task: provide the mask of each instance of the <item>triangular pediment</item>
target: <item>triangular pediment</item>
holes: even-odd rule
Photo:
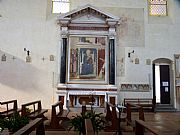
[[[79,16],[75,17],[71,19],[71,23],[105,23],[106,22],[104,18],[102,17],[100,17],[90,13],[86,13],[88,14],[83,14]]]
[[[64,20],[71,21],[71,23],[100,23],[104,23],[108,20],[117,21],[115,22],[119,21],[119,17],[113,15],[109,13],[103,11],[93,6],[88,4],[89,5],[86,5],[82,7],[80,7],[67,13],[60,15],[59,18],[60,21],[66,21]]]

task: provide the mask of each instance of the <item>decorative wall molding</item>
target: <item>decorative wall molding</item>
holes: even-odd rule
[[[120,90],[121,88],[121,90],[134,91],[149,91],[150,89],[150,88],[149,84],[121,84]]]
[[[107,27],[85,27],[75,26],[71,26],[70,25],[69,30],[89,30],[102,31],[108,31],[109,28]]]

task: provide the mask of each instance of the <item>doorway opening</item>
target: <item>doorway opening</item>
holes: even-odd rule
[[[171,101],[171,99],[173,95],[173,89],[172,84],[173,86],[172,79],[172,73],[173,73],[171,69],[172,63],[171,65],[171,60],[162,58],[161,59],[157,59],[153,61],[153,98],[155,102],[155,104],[174,104]]]
[[[160,97],[161,99],[160,94],[160,72],[159,65],[155,65],[155,83],[156,83],[155,87],[155,91],[156,99],[155,98],[156,103],[160,103]]]
[[[169,65],[155,65],[155,85],[156,83],[155,87],[156,101],[157,104],[170,104],[170,84],[169,69]]]

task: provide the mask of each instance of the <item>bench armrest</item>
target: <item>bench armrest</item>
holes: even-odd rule
[[[43,124],[43,119],[41,118],[37,118],[34,120],[30,121],[30,123],[26,125],[13,134],[14,135],[25,135],[30,134],[36,127],[37,129],[40,124]]]

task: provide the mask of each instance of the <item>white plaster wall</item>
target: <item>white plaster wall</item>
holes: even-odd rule
[[[83,5],[90,4],[97,7],[129,7],[127,8],[134,7],[132,8],[137,7],[145,7],[146,5],[146,1],[142,0],[120,0],[122,1],[118,0],[109,0],[111,1],[103,0],[98,0],[100,1],[94,0],[85,0],[87,1],[81,0],[70,0],[71,4],[71,9],[74,9],[78,7]]]
[[[15,0],[2,0],[0,3],[0,13],[2,16],[0,19],[0,57],[4,54],[8,57],[6,61],[0,61],[0,100],[4,100],[17,99],[19,104],[26,103],[30,101],[37,100],[42,100],[42,104],[43,108],[51,108],[50,104],[52,104],[55,97],[54,92],[56,90],[55,85],[57,82],[58,75],[57,64],[58,63],[57,50],[59,46],[59,27],[56,22],[56,17],[46,20],[46,9],[47,5],[46,1],[42,0],[31,0],[27,1]],[[30,51],[30,55],[32,59],[32,63],[26,63],[25,60],[27,54],[24,50],[24,48]],[[55,56],[55,61],[50,61],[49,58],[50,54]],[[13,55],[16,59],[14,60],[12,59]],[[46,60],[42,61],[43,56]]]
[[[58,80],[59,74],[59,50],[60,44],[59,27],[57,24],[57,15],[52,15],[50,7],[51,0],[29,0],[25,1],[19,0],[0,0],[0,13],[2,17],[0,17],[0,57],[5,53],[7,57],[7,62],[0,61],[0,100],[18,99],[19,104],[25,103],[34,100],[42,100],[43,108],[50,108],[52,103],[56,100],[57,96],[55,93],[56,89],[55,86]],[[123,76],[117,76],[117,87],[122,83],[149,83],[148,75],[151,76],[150,81],[152,82],[152,66],[145,63],[146,59],[151,59],[151,61],[158,58],[166,58],[174,60],[174,54],[180,54],[180,48],[179,44],[180,40],[179,36],[180,34],[180,4],[179,0],[169,0],[169,7],[170,9],[169,16],[164,18],[158,17],[148,17],[147,2],[146,0],[109,0],[111,1],[103,0],[99,1],[95,0],[71,0],[71,9],[73,9],[86,4],[91,4],[101,9],[109,9],[113,7],[132,8],[144,8],[145,41],[144,46],[140,47],[121,47],[119,46],[117,50],[123,50],[122,55],[118,53],[118,57],[124,58],[124,62],[125,72]],[[152,91],[143,93],[128,92],[120,93],[121,98],[128,96],[131,97],[135,96],[144,97],[152,97]],[[127,55],[131,50],[135,50],[134,56],[139,58],[140,62],[139,64],[135,64],[130,61]],[[30,55],[32,58],[32,63],[25,63],[26,52],[24,52],[24,48],[30,49]],[[49,55],[55,55],[55,61],[49,61]],[[41,61],[43,57],[45,57],[45,61]],[[11,58],[15,56],[15,61]]]
[[[84,4],[91,4],[103,10],[103,9],[107,9],[112,7],[133,8],[144,8],[145,36],[145,40],[144,47],[124,47],[126,48],[117,46],[117,50],[121,49],[125,51],[121,54],[123,55],[119,54],[117,56],[117,60],[121,60],[123,57],[125,61],[124,65],[125,69],[125,74],[122,75],[117,77],[117,84],[119,87],[121,83],[148,83],[150,82],[152,86],[152,65],[146,65],[146,59],[151,59],[151,62],[152,61],[158,58],[167,58],[172,60],[173,62],[174,58],[174,54],[180,54],[179,40],[180,30],[179,24],[180,20],[179,17],[178,17],[180,13],[180,1],[178,0],[168,0],[168,16],[166,17],[149,17],[148,14],[148,10],[147,1],[141,0],[134,0],[133,2],[130,0],[121,0],[123,1],[116,0],[112,1],[100,0],[102,1],[90,0],[83,1],[81,0],[75,0],[77,1],[72,1],[71,9],[73,9]],[[127,97],[127,96],[132,97],[152,97],[152,90],[149,92],[144,93],[126,92],[121,92],[120,94],[120,98]],[[129,58],[127,57],[128,53],[132,51],[133,50],[135,51],[134,56],[139,58],[140,62],[139,64],[135,64],[131,62]],[[113,9],[112,11],[108,11],[112,13],[113,13]],[[117,71],[117,75],[119,75],[118,72],[120,71]],[[117,12],[113,14],[117,15]],[[148,77],[150,74],[150,78]],[[178,109],[178,104],[177,107]]]

